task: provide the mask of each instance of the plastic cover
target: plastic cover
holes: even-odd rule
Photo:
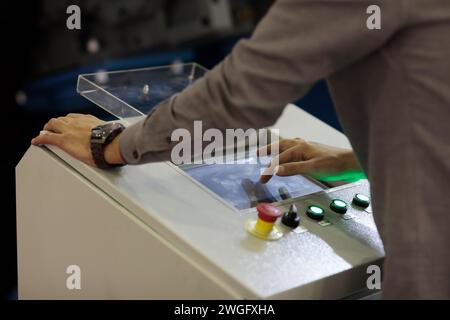
[[[118,118],[129,124],[136,122],[148,113],[159,103],[164,100],[181,91],[204,75],[207,69],[195,63],[175,63],[168,66],[146,68],[108,72],[102,71],[95,73],[79,75],[78,79],[77,88],[78,93]]]

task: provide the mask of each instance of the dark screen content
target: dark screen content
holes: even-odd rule
[[[194,164],[182,166],[182,170],[189,176],[239,210],[255,207],[258,203],[263,202],[271,203],[281,201],[291,197],[295,198],[317,192],[323,190],[324,187],[308,178],[301,175],[286,177],[273,176],[267,184],[261,184],[259,181],[261,173],[266,167],[268,162],[264,157],[260,158],[250,157],[243,163],[201,164],[198,165]]]

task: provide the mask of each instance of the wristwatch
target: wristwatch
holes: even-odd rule
[[[90,142],[90,146],[92,157],[95,163],[98,168],[105,169],[123,166],[123,164],[110,164],[106,162],[104,152],[107,145],[125,129],[125,128],[121,123],[111,122],[106,124],[98,126],[92,129],[91,133]]]

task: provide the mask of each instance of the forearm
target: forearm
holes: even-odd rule
[[[342,166],[340,169],[341,172],[347,172],[362,171],[362,169],[356,156],[353,150],[346,150],[348,151],[343,151],[339,156],[341,160]]]
[[[367,16],[366,9],[369,1],[301,1],[279,0],[272,7],[249,40],[241,40],[225,60],[199,80],[172,99],[162,103],[144,120],[128,128],[122,135],[120,146],[121,154],[126,162],[132,164],[168,159],[173,143],[169,140],[174,129],[185,128],[193,133],[194,120],[202,120],[202,129],[215,128],[222,130],[229,128],[260,128],[273,124],[281,113],[285,105],[302,97],[314,82],[327,77],[342,68],[368,54],[382,44],[398,27],[396,14],[401,5],[395,1],[379,1],[387,7],[392,6],[386,12],[383,32],[371,33],[365,26]]]

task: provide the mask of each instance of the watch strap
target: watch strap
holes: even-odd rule
[[[91,138],[90,145],[91,154],[94,162],[97,167],[101,169],[107,169],[111,168],[120,167],[125,164],[111,164],[106,161],[105,156],[105,149],[108,144],[122,132],[126,128],[121,124],[114,123],[116,127],[111,130],[107,135],[104,141],[100,142],[96,141]],[[93,129],[93,131],[98,129],[107,130],[107,127],[109,124],[103,126],[99,126]]]

